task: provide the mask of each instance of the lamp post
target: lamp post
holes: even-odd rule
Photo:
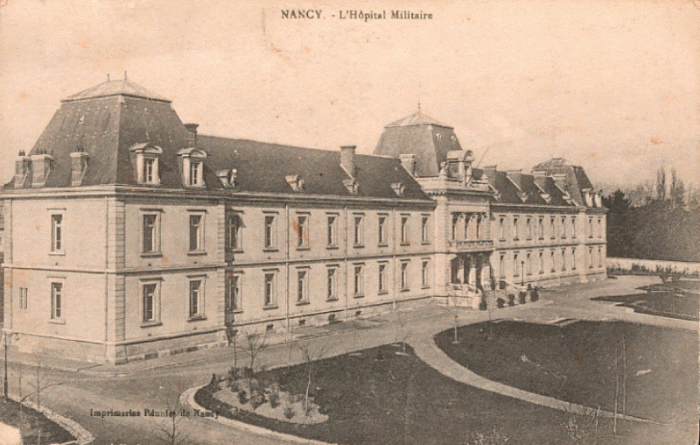
[[[8,398],[8,386],[9,388],[8,379],[8,359],[7,352],[8,348],[9,336],[8,332],[4,331],[2,333],[3,337],[4,353],[4,373],[3,390],[3,394],[6,401]]]
[[[521,286],[524,286],[524,260],[522,260],[521,263]]]

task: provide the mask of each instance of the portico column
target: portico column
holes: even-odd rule
[[[490,254],[487,254],[482,257],[483,258],[482,262],[481,279],[482,285],[484,289],[491,289],[491,278],[490,280],[491,275],[490,258]]]
[[[472,286],[476,286],[476,258],[472,255],[470,255],[469,279],[468,283]]]

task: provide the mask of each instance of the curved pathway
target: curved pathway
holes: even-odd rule
[[[437,346],[431,337],[410,343],[419,358],[442,374],[456,381],[488,391],[547,407],[567,412],[591,416],[595,414],[595,409],[526,391],[507,385],[493,381],[478,375],[454,361],[441,350]],[[618,419],[659,424],[657,422],[627,415],[617,414]],[[599,409],[598,416],[613,418],[615,413]]]

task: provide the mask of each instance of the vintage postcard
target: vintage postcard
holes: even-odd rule
[[[2,402],[0,406],[0,443],[157,444],[551,444],[694,444],[698,437],[698,303],[700,295],[700,2],[688,0],[588,1],[572,0],[376,1],[1,0],[0,5],[0,176]]]

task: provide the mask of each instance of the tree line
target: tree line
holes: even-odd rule
[[[663,168],[657,171],[657,177],[655,185],[646,184],[626,193],[619,189],[603,199],[603,204],[608,208],[607,221],[607,254],[611,257],[700,262],[700,190],[685,186],[682,180],[677,175],[675,169],[671,171],[670,183]],[[640,198],[640,190],[648,192]]]

